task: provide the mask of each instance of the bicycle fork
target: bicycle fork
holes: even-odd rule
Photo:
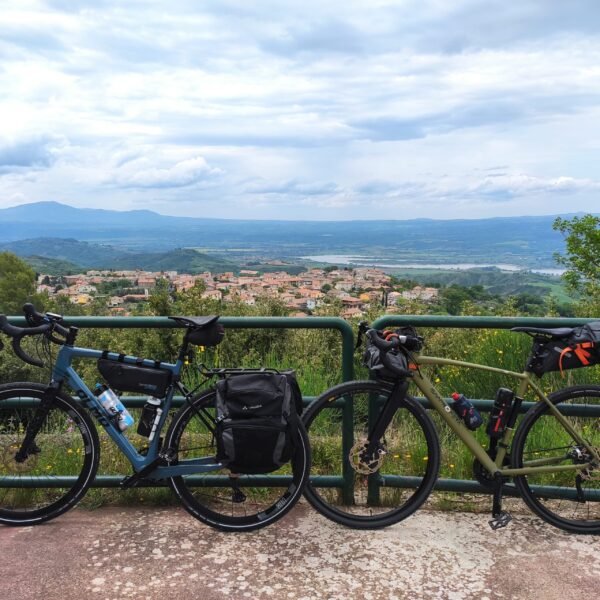
[[[20,463],[25,462],[31,454],[36,454],[42,451],[35,442],[35,438],[45,422],[51,407],[60,388],[60,384],[51,383],[44,392],[40,403],[33,416],[27,425],[23,441],[19,449],[15,455],[15,462]]]

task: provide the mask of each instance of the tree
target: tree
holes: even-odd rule
[[[23,304],[33,299],[35,290],[35,272],[22,260],[12,253],[6,252],[0,253],[0,314],[6,314],[13,315],[21,313],[21,309]]]
[[[581,217],[575,217],[569,220],[558,217],[555,221],[553,227],[565,236],[566,248],[565,255],[555,253],[555,259],[567,269],[563,277],[569,289],[581,293],[583,297],[583,303],[590,308],[600,305],[600,217],[588,215]]]

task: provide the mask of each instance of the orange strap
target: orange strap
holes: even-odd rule
[[[559,359],[559,368],[561,373],[564,377],[563,368],[563,361],[564,355],[572,351],[577,357],[584,366],[588,366],[590,363],[591,353],[586,349],[595,347],[593,342],[585,342],[576,345],[573,347],[568,346],[562,350]]]
[[[591,342],[585,342],[575,346],[574,351],[577,356],[581,362],[584,366],[588,366],[590,363],[591,353],[586,348],[593,348],[594,344]]]

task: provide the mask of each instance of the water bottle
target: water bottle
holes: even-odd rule
[[[116,423],[120,431],[124,431],[134,423],[134,419],[127,410],[113,390],[106,385],[97,383],[95,393],[106,412]]]
[[[138,434],[148,438],[150,442],[153,440],[163,411],[160,407],[163,402],[159,399],[151,396],[147,399],[143,409],[137,431]]]
[[[480,414],[470,401],[463,395],[456,392],[452,394],[453,404],[452,402],[451,407],[455,412],[464,422],[468,429],[475,430],[484,422]]]

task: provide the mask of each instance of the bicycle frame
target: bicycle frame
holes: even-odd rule
[[[429,378],[416,369],[412,381],[429,401],[434,409],[468,448],[489,473],[510,477],[546,472],[575,471],[591,466],[591,463],[583,464],[564,465],[554,464],[562,462],[562,458],[529,461],[521,468],[503,467],[503,463],[511,443],[515,430],[507,427],[502,438],[499,440],[496,458],[492,460],[484,448],[442,397]],[[489,366],[438,357],[414,355],[417,366],[453,366],[497,373],[520,380],[516,392],[517,397],[523,397],[530,387],[537,397],[548,405],[550,411],[578,445],[585,447],[596,460],[600,460],[597,451],[584,440],[572,426],[568,419],[562,414],[534,382],[531,373],[525,371],[520,373]]]
[[[104,358],[117,361],[120,355],[116,353],[104,353],[98,350],[64,345],[59,352],[52,373],[52,383],[61,385],[65,382],[74,390],[80,400],[92,413],[118,447],[130,462],[136,473],[149,466],[159,458],[160,450],[160,434],[170,411],[176,386],[187,396],[187,392],[178,380],[183,367],[183,361],[179,358],[176,363],[161,363],[161,368],[172,371],[174,383],[170,385],[163,403],[163,411],[158,424],[157,433],[150,443],[146,454],[140,454],[129,440],[108,417],[100,402],[79,376],[71,364],[74,358],[95,359]],[[180,460],[177,465],[158,465],[146,475],[150,478],[160,479],[197,473],[209,472],[222,467],[213,457]],[[146,359],[140,362],[136,356],[122,356],[122,363],[150,367],[155,365],[154,361]]]

